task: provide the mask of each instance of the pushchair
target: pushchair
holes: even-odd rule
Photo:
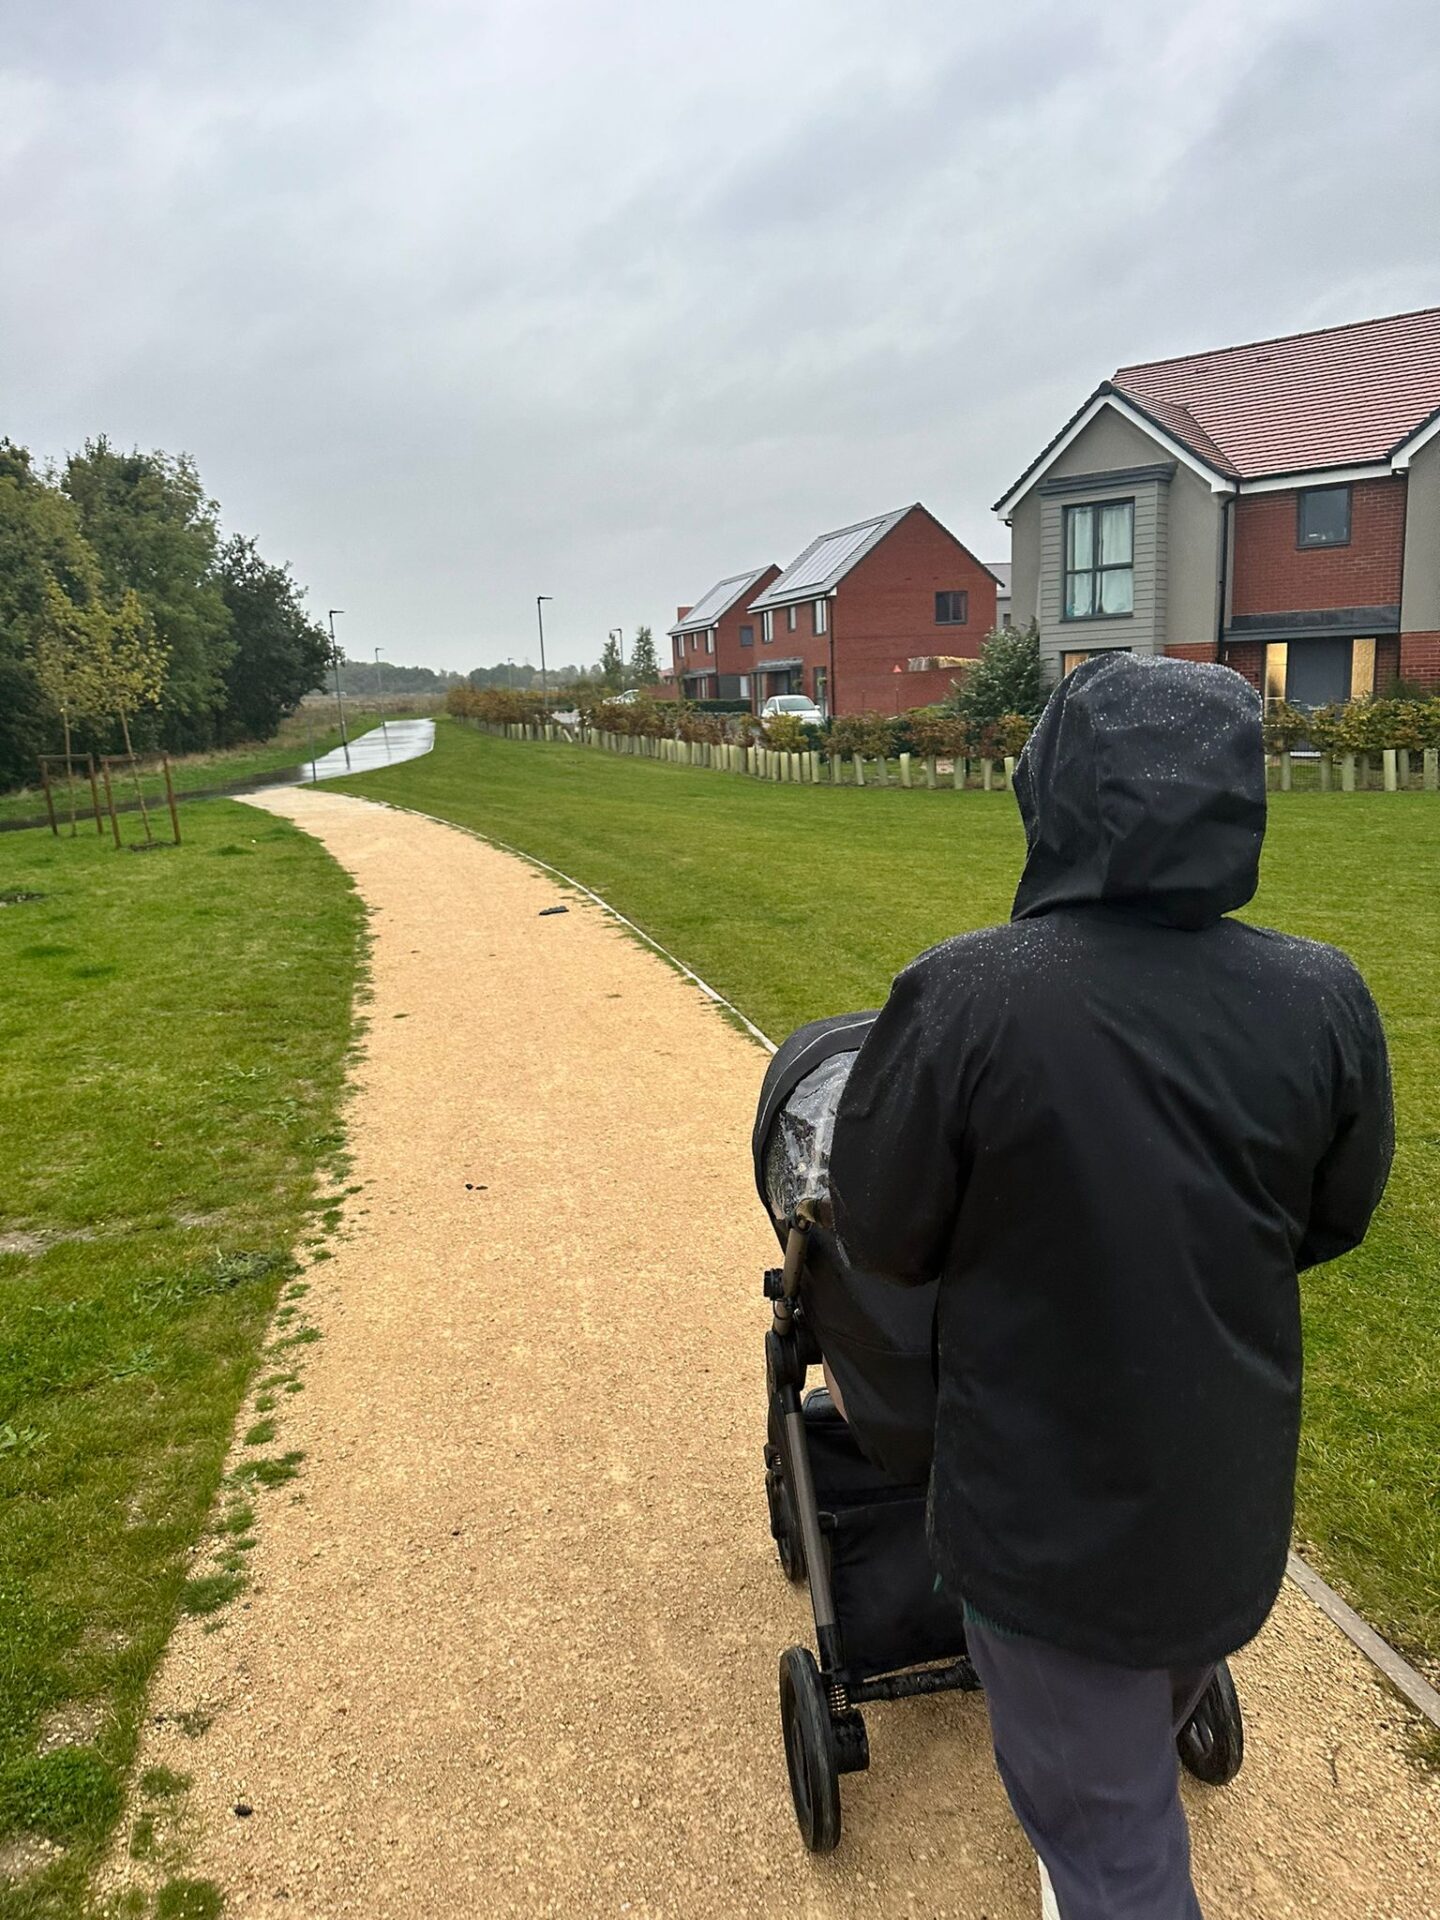
[[[831,1228],[828,1189],[830,1140],[843,1087],[875,1012],[819,1020],[795,1032],[774,1055],[763,1083],[752,1143],[757,1187],[783,1250],[783,1265],[764,1274],[773,1320],[765,1342],[768,1415],[764,1463],[770,1529],[782,1569],[793,1582],[809,1581],[817,1650],[792,1645],[781,1654],[779,1672],[781,1726],[792,1798],[801,1836],[811,1852],[830,1852],[841,1838],[840,1776],[869,1768],[864,1704],[980,1686],[967,1654],[962,1608],[937,1587],[926,1538],[926,1502],[936,1402],[932,1344],[937,1285],[903,1289],[850,1268]],[[1243,1760],[1243,1721],[1229,1669],[1222,1662],[1177,1741],[1180,1760],[1200,1780],[1219,1787],[1234,1778]],[[807,1371],[823,1354],[844,1405],[843,1417],[824,1388],[805,1392]]]

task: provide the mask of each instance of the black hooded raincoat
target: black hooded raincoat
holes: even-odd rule
[[[1016,772],[1029,852],[1010,924],[947,941],[902,972],[854,1067],[835,1128],[831,1174],[838,1234],[855,1265],[914,1284],[940,1276],[937,1313],[938,1412],[929,1511],[932,1552],[946,1584],[994,1624],[1107,1662],[1140,1667],[1203,1664],[1233,1651],[1258,1631],[1279,1589],[1290,1535],[1302,1375],[1297,1272],[1357,1245],[1385,1186],[1394,1138],[1385,1042],[1374,1003],[1354,966],[1336,949],[1225,918],[1255,893],[1266,809],[1259,700],[1229,669],[1112,654],[1083,665],[1053,695]]]

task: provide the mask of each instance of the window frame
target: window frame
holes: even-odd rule
[[[739,626],[739,646],[753,648],[755,642],[755,632],[753,623]]]
[[[793,632],[797,630],[798,624],[798,607],[793,603],[786,608],[787,618],[787,630]]]
[[[1134,619],[1135,551],[1135,495],[1078,502],[1064,505],[1061,523],[1061,622],[1072,625]],[[1071,547],[1069,532],[1072,516],[1081,512],[1099,516],[1106,508],[1128,507],[1130,514],[1130,558],[1128,562],[1105,565],[1093,558],[1090,567],[1071,569],[1067,564]],[[1098,603],[1103,575],[1116,572],[1128,572],[1131,577],[1131,607],[1125,611],[1098,610],[1087,613],[1070,613],[1069,579],[1086,574],[1092,581],[1092,603]],[[1097,517],[1092,529],[1091,544],[1092,555],[1099,556],[1099,522]]]
[[[773,609],[764,609],[762,613],[762,644],[772,644],[774,635],[773,626]]]
[[[826,599],[822,597],[816,599],[812,604],[812,631],[817,636],[823,636],[828,630],[828,609]]]
[[[1346,547],[1351,544],[1353,529],[1353,488],[1350,482],[1296,489],[1295,546],[1300,551]],[[1306,537],[1304,529],[1305,502],[1319,494],[1340,494],[1344,496],[1345,511],[1343,536]]]
[[[935,625],[940,626],[959,626],[968,625],[968,589],[946,589],[935,591]],[[960,610],[954,617],[941,615],[941,601],[959,602]]]

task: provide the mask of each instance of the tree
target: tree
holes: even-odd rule
[[[619,690],[622,678],[622,664],[619,646],[615,637],[612,633],[607,638],[601,657],[600,668],[600,677],[606,688]]]
[[[229,540],[219,554],[218,577],[229,624],[230,650],[223,677],[224,704],[216,722],[221,743],[272,737],[283,716],[294,711],[306,693],[321,685],[329,658],[329,636],[305,611],[302,594],[286,566],[269,565],[259,554],[253,541],[237,535]],[[373,661],[369,668],[370,689],[375,685]]]
[[[126,753],[134,758],[129,721],[141,708],[158,705],[165,689],[169,652],[134,589],[123,594],[120,605],[109,618],[106,643],[97,660],[103,710],[114,714],[120,721]]]
[[[649,626],[642,625],[637,630],[631,657],[631,675],[636,685],[643,687],[655,684],[659,678],[659,670],[652,630]]]
[[[82,531],[98,557],[106,596],[116,605],[134,587],[168,654],[168,668],[159,710],[158,736],[165,746],[180,749],[204,748],[215,741],[225,700],[225,672],[231,658],[230,617],[218,571],[218,505],[206,495],[193,461],[188,456],[116,451],[102,435],[68,458],[60,484],[78,511]]]
[[[46,701],[61,719],[72,830],[75,824],[74,779],[69,763],[72,752],[74,726],[81,721],[97,721],[105,712],[111,619],[100,603],[79,607],[53,578],[44,585],[42,611],[33,628],[31,643],[32,671]]]
[[[46,592],[54,587],[72,607],[83,609],[100,598],[99,562],[82,534],[74,505],[36,470],[27,449],[0,439],[0,789],[34,778],[37,756],[60,743],[53,721],[59,711],[43,690],[35,670],[34,642],[47,621],[56,617]]]
[[[1040,661],[1038,626],[1033,621],[1026,629],[996,628],[984,640],[978,660],[966,669],[947,706],[961,717],[974,737],[996,724],[1005,716],[1021,716],[1033,722],[1038,716],[1046,700]]]

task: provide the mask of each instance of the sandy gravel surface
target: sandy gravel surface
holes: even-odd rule
[[[184,1770],[194,1781],[179,1828],[197,1873],[222,1884],[230,1915],[295,1920],[476,1920],[476,1916],[956,1916],[1008,1920],[1037,1912],[1032,1863],[994,1779],[979,1696],[869,1708],[873,1770],[845,1783],[846,1841],[827,1862],[806,1858],[793,1828],[778,1732],[774,1668],[783,1645],[808,1636],[808,1612],[776,1568],[764,1520],[761,1268],[774,1252],[750,1184],[746,1144],[763,1057],[674,972],[548,878],[452,829],[339,796],[297,790],[265,797],[333,850],[374,910],[374,1001],[351,1121],[357,1195],[333,1259],[315,1269],[305,1391],[287,1404],[278,1444],[306,1452],[299,1481],[263,1496],[253,1589],[214,1632],[185,1624],[161,1674],[143,1762]],[[1248,1713],[1249,1763],[1228,1793],[1189,1792],[1202,1894],[1211,1920],[1320,1913],[1366,1920],[1440,1915],[1440,1789],[1404,1759],[1407,1718],[1336,1632],[1289,1589],[1273,1624],[1236,1670]],[[197,1739],[173,1719],[200,1708],[215,1716]]]

